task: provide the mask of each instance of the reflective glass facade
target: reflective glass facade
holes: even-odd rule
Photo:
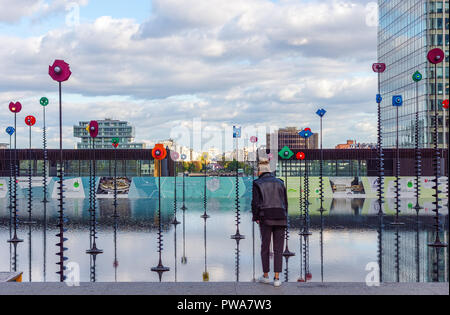
[[[410,148],[414,147],[415,137],[416,85],[411,76],[418,70],[422,73],[423,79],[418,85],[418,91],[421,147],[433,147],[432,138],[434,115],[434,67],[427,62],[427,54],[430,49],[438,47],[446,51],[446,60],[438,66],[438,107],[440,111],[439,124],[439,142],[442,146],[444,142],[444,134],[442,102],[449,94],[449,72],[448,67],[449,63],[449,0],[379,0],[378,60],[386,64],[388,69],[381,75],[382,113],[383,143],[384,147],[394,147],[396,143],[396,108],[392,106],[392,96],[402,94],[404,103],[399,109],[399,142],[401,147]],[[448,115],[446,121],[446,131],[448,131]]]

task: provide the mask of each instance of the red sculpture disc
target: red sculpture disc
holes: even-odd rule
[[[36,118],[35,117],[30,115],[31,116],[27,116],[25,119],[25,121],[26,125],[30,126],[30,127],[35,125],[36,121]]]

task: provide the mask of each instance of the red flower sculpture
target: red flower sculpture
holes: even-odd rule
[[[25,121],[26,125],[30,126],[30,127],[35,125],[36,121],[36,118],[35,117],[30,115],[31,116],[27,116],[25,119]]]
[[[166,158],[167,154],[167,153],[166,149],[165,149],[163,144],[156,144],[153,150],[152,151],[152,155],[154,159],[158,160],[162,160]]]
[[[297,160],[304,160],[306,156],[305,157],[305,153],[301,152],[298,152],[296,155]]]
[[[22,106],[20,102],[15,102],[17,103],[10,102],[9,106],[9,110],[13,113],[17,113],[16,114],[20,112],[22,108]]]
[[[55,60],[52,66],[49,66],[49,74],[54,81],[61,82],[66,81],[70,78],[71,74],[69,64],[62,60]]]
[[[448,109],[449,107],[449,99],[447,99],[443,101],[443,107],[444,109]]]

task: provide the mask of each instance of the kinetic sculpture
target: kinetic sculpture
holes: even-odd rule
[[[46,107],[48,106],[49,102],[48,98],[44,97],[43,96],[40,100],[40,104],[42,105],[43,109],[43,193],[44,197],[43,202],[44,204],[48,202],[47,195],[48,194],[47,189],[47,169],[48,153],[47,149],[46,120]]]
[[[33,116],[26,116],[25,121],[26,125],[29,126],[29,139],[28,170],[28,220],[23,223],[29,225],[37,223],[32,221],[32,145],[31,138],[32,136],[31,131],[31,127],[35,125],[37,119]]]
[[[113,218],[116,219],[119,217],[117,213],[117,204],[118,206],[117,199],[117,149],[119,146],[120,142],[119,138],[113,138],[112,141],[112,145],[114,148],[114,199],[113,203],[114,207],[114,211]]]
[[[159,276],[159,280],[162,281],[162,276],[164,272],[169,272],[170,268],[164,266],[162,262],[163,239],[162,232],[161,202],[161,163],[167,156],[167,152],[162,144],[156,144],[152,151],[152,155],[154,159],[158,162],[159,171],[158,182],[158,244],[159,262],[156,267],[151,268],[151,271],[157,272]]]
[[[13,223],[14,233],[12,238],[8,242],[14,245],[15,250],[17,245],[17,244],[23,242],[23,240],[18,238],[17,233],[18,222],[17,197],[17,178],[18,174],[17,149],[17,114],[21,112],[22,106],[20,102],[12,103],[9,104],[9,108],[12,113],[14,113],[14,126],[13,130],[14,138],[14,163],[13,186],[13,196],[12,200],[13,214]],[[17,267],[15,262],[14,267],[14,271],[16,271],[15,268]],[[9,131],[12,132],[12,130]]]
[[[383,63],[376,63],[372,65],[373,71],[378,74],[378,93],[376,97],[376,101],[378,105],[378,110],[377,108],[378,116],[377,124],[378,138],[377,146],[378,154],[378,183],[377,187],[378,207],[378,215],[384,215],[383,207],[384,199],[383,201],[384,193],[384,155],[382,145],[382,139],[381,116],[381,104],[382,100],[381,91],[381,75],[386,69],[386,65]]]
[[[209,282],[210,276],[207,266],[207,218],[204,218],[204,231],[203,235],[204,245],[204,270],[202,274],[203,283],[204,282]]]
[[[287,172],[286,161],[290,159],[294,154],[290,148],[286,146],[279,152],[279,155],[283,160],[285,179],[285,183],[286,191],[288,188],[288,176]],[[289,215],[287,215],[287,226],[285,232],[285,239],[286,245],[283,254],[284,257],[290,257],[295,256],[295,253],[290,252],[289,249],[289,227]]]
[[[319,109],[316,113],[320,118],[320,173],[319,177],[320,183],[319,181],[320,195],[320,207],[319,211],[322,212],[326,210],[323,207],[324,198],[323,187],[323,118],[326,114],[326,110],[324,109]]]
[[[399,109],[403,104],[403,99],[401,95],[394,95],[393,98],[393,106],[396,107],[396,167],[395,190],[395,207],[396,213],[394,222],[390,223],[393,225],[403,225],[405,224],[399,221],[400,207],[400,160],[399,137]]]
[[[437,73],[437,65],[444,61],[445,55],[443,51],[439,48],[435,48],[430,51],[427,56],[429,62],[434,64],[434,79],[435,83],[434,90],[435,94],[434,103],[434,131],[433,135],[434,147],[434,151],[435,151],[433,163],[435,176],[433,180],[434,198],[433,204],[435,207],[434,211],[435,213],[435,220],[436,238],[434,243],[429,244],[429,246],[439,248],[447,247],[448,245],[440,241],[440,234],[441,230],[440,217],[439,209],[441,208],[439,194],[442,193],[439,189],[439,180],[441,172],[441,168],[440,153],[438,141],[438,107],[437,96],[438,92]]]
[[[185,202],[185,178],[187,174],[187,172],[183,172],[183,176],[182,191],[182,200],[183,204],[181,208],[183,211],[187,210],[187,208]],[[181,154],[181,158],[182,162],[186,161],[187,157],[185,154]]]
[[[420,136],[419,129],[419,95],[418,97],[419,91],[419,83],[423,78],[422,74],[417,70],[413,75],[413,80],[415,83],[416,110],[415,117],[415,148],[416,162],[415,169],[416,167],[415,188],[415,193],[416,203],[414,208],[418,214],[421,208],[419,203],[420,195],[420,187],[421,165],[421,152],[419,149],[420,142],[419,141],[419,134]]]
[[[12,161],[12,136],[15,132],[15,128],[10,126],[6,128],[6,132],[9,136],[10,139],[9,144],[9,163],[10,169],[9,182],[8,189],[9,201],[10,221],[9,223],[11,228],[12,219],[13,203],[13,190],[12,186],[13,172],[14,171]]]
[[[96,239],[97,241],[97,219],[96,214],[97,210],[96,189],[96,163],[95,138],[98,136],[99,126],[97,121],[90,121],[88,128],[89,132],[92,142],[92,152],[93,156],[92,165],[92,175],[90,179],[90,183],[92,204],[90,208],[91,234],[90,233],[91,244],[91,248],[85,252],[87,254],[92,255],[95,263],[96,256],[103,253],[103,251],[97,248]]]
[[[210,218],[210,217],[207,213],[207,165],[208,153],[203,153],[202,156],[203,162],[203,167],[204,171],[203,175],[204,181],[204,187],[203,200],[204,212],[201,218],[206,219]]]
[[[253,276],[252,281],[254,282],[256,281],[255,270],[255,222],[252,222],[252,266]],[[258,138],[255,136],[250,137],[250,141],[253,145],[253,153],[255,154],[254,159],[252,166],[252,179],[254,182],[255,178],[256,168],[257,163],[256,144],[258,142]]]
[[[179,153],[172,151],[171,154],[171,158],[174,163],[174,218],[172,222],[172,223],[175,227],[181,223],[177,220],[177,177],[178,171],[177,166],[177,162],[180,157]]]
[[[303,231],[299,235],[308,236],[312,234],[309,230],[309,194],[309,165],[308,160],[304,157],[305,164],[304,179],[304,197],[303,202],[304,218],[304,222]],[[310,128],[306,128],[299,133],[300,137],[304,138],[305,148],[306,148],[307,139],[314,135],[313,134]],[[300,153],[300,157],[302,156]]]
[[[239,186],[239,156],[238,141],[240,137],[241,139],[241,127],[237,128],[239,127],[234,126],[233,129],[233,138],[235,139],[236,155],[236,160],[235,179],[236,183],[235,184],[236,186],[235,191],[236,195],[235,199],[236,215],[236,233],[230,237],[235,240],[236,240],[237,244],[237,251],[239,251],[239,241],[246,238],[245,237],[245,236],[240,234],[239,225],[240,227],[240,209]]]
[[[183,237],[182,235],[183,241],[183,253],[181,259],[181,263],[185,265],[187,264],[187,259],[188,261],[186,254],[186,212],[187,211],[183,210],[183,224],[182,222],[183,230]]]
[[[65,278],[64,273],[65,268],[64,263],[68,258],[64,256],[64,251],[68,250],[64,247],[64,243],[67,239],[64,238],[65,229],[64,228],[65,221],[64,212],[64,198],[63,183],[64,177],[63,162],[62,139],[63,138],[62,131],[62,82],[66,81],[70,78],[71,74],[70,68],[68,64],[62,60],[55,60],[52,66],[49,66],[49,74],[52,79],[58,82],[59,86],[59,151],[59,170],[58,193],[59,205],[58,216],[59,214],[58,223],[59,233],[56,235],[60,242],[55,245],[59,248],[58,256],[60,261],[56,263],[59,265],[59,270],[57,273],[60,277],[60,282],[64,282]]]

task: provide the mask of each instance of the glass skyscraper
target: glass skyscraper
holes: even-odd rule
[[[448,98],[449,92],[449,0],[379,0],[378,61],[386,64],[387,70],[381,75],[382,113],[383,143],[384,147],[394,147],[396,143],[396,109],[392,104],[392,96],[402,94],[404,103],[399,109],[399,139],[400,147],[413,148],[415,141],[415,123],[416,101],[415,95],[416,87],[412,77],[417,70],[423,74],[423,80],[419,83],[420,141],[420,147],[432,148],[433,142],[432,137],[434,117],[434,89],[435,85],[434,74],[434,66],[427,61],[427,52],[436,47],[443,49],[446,55],[445,61],[438,65],[437,74],[438,78],[439,142],[441,147],[448,142],[448,137],[444,138],[444,123],[442,107],[442,101]],[[448,133],[448,113],[447,113],[445,129]]]
[[[96,149],[113,149],[112,142],[112,138],[118,138],[120,142],[118,149],[144,149],[144,143],[133,143],[134,133],[133,127],[128,124],[128,122],[124,121],[106,119],[97,121],[99,125],[99,130],[98,135],[95,141],[95,145]],[[78,126],[74,126],[74,136],[82,139],[81,142],[77,144],[77,149],[90,149],[92,146],[89,134],[85,127],[90,123],[87,121],[79,122]]]

